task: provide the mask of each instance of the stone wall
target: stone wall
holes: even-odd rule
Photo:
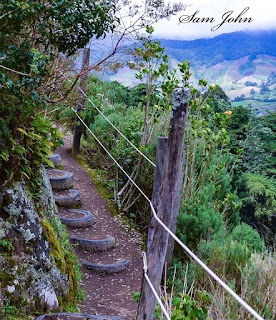
[[[60,310],[67,304],[73,303],[75,298],[76,276],[70,246],[58,217],[51,187],[45,169],[41,169],[42,180],[41,189],[37,190],[36,199],[31,195],[27,184],[23,182],[15,182],[11,184],[2,191],[0,197],[0,277],[3,313],[16,313],[27,316],[35,311]]]

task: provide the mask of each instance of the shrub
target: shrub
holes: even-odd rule
[[[182,242],[192,249],[196,248],[201,239],[205,239],[206,240],[211,239],[213,235],[217,233],[221,229],[225,229],[224,225],[223,216],[215,211],[214,207],[210,205],[210,194],[214,193],[213,192],[210,185],[209,188],[204,188],[197,197],[188,199],[182,202],[178,218],[177,228],[177,232]]]
[[[226,235],[222,233],[214,239],[210,241],[203,240],[199,243],[198,248],[199,254],[201,258],[208,266],[212,270],[219,276],[224,279],[228,281],[235,280],[235,283],[241,279],[241,273],[244,268],[249,261],[251,256],[251,250],[245,245],[233,240],[231,237]]]
[[[270,320],[275,319],[276,313],[276,291],[275,281],[276,277],[275,258],[273,255],[267,255],[254,254],[249,264],[246,265],[242,273],[241,283],[237,283],[241,288],[240,297],[244,300],[265,319]],[[223,319],[228,320],[237,319],[250,320],[253,318],[244,307],[243,307],[227,293],[223,289],[214,291],[209,291],[213,297],[213,302],[209,310],[209,316],[215,319]]]
[[[244,243],[245,244],[253,251],[259,252],[263,252],[265,249],[265,245],[263,241],[261,240],[260,236],[256,230],[255,230],[250,226],[245,223],[242,223],[234,228],[232,232],[232,238],[240,243]]]

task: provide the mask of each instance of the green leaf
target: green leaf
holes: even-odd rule
[[[175,306],[179,306],[179,305],[181,301],[182,300],[178,297],[176,298],[174,298],[172,302],[172,305]]]

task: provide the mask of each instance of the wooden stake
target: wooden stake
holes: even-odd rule
[[[181,192],[182,186],[184,161],[183,150],[184,142],[185,124],[190,94],[189,88],[176,88],[172,95],[173,105],[169,136],[167,140],[159,138],[156,163],[156,169],[152,201],[158,216],[169,228],[174,227],[179,209]],[[157,224],[153,216],[150,226],[148,236],[147,256],[148,266],[148,276],[156,291],[159,292],[159,288],[161,280],[167,249],[169,235],[160,224]],[[144,277],[142,284],[141,295],[138,309],[137,320],[153,320],[156,304],[156,300],[147,282]]]
[[[83,127],[77,117],[76,116],[76,121],[74,129],[74,133],[72,149],[72,154],[75,155],[79,153],[80,151],[80,144]],[[77,108],[77,113],[81,113],[84,109],[85,99],[85,97],[81,90],[85,93],[86,93],[86,85],[88,74],[84,74],[80,79],[80,90],[79,90],[81,98]],[[90,49],[88,48],[84,48],[83,51],[82,67],[81,72],[82,72],[87,69],[88,69],[89,65]]]

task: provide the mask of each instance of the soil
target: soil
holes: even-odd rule
[[[53,192],[54,196],[58,197],[69,196],[70,194],[69,190],[74,188],[72,187],[69,189],[65,189],[67,190],[61,189],[54,189]]]
[[[50,177],[61,177],[65,174],[57,172],[49,170],[47,170],[47,175]]]
[[[101,275],[88,270],[83,267],[83,279],[81,285],[86,293],[86,298],[80,307],[81,313],[100,315],[119,316],[125,320],[129,320],[136,317],[137,305],[133,298],[133,294],[141,289],[142,269],[142,262],[141,251],[130,233],[123,229],[119,224],[117,219],[113,217],[105,200],[101,197],[87,172],[76,161],[67,150],[71,147],[71,138],[67,136],[64,139],[64,146],[56,151],[61,155],[63,169],[72,172],[74,177],[74,183],[73,188],[79,191],[82,197],[80,209],[89,210],[95,217],[95,224],[87,228],[75,228],[67,227],[68,233],[72,236],[78,236],[82,238],[93,239],[104,239],[111,235],[115,237],[116,241],[116,247],[104,252],[93,253],[87,252],[77,246],[75,248],[79,260],[85,260],[96,263],[105,264],[117,262],[125,258],[129,260],[129,264],[126,270],[116,274]],[[63,217],[72,217],[77,215],[69,211],[70,208],[59,208],[59,214]]]

